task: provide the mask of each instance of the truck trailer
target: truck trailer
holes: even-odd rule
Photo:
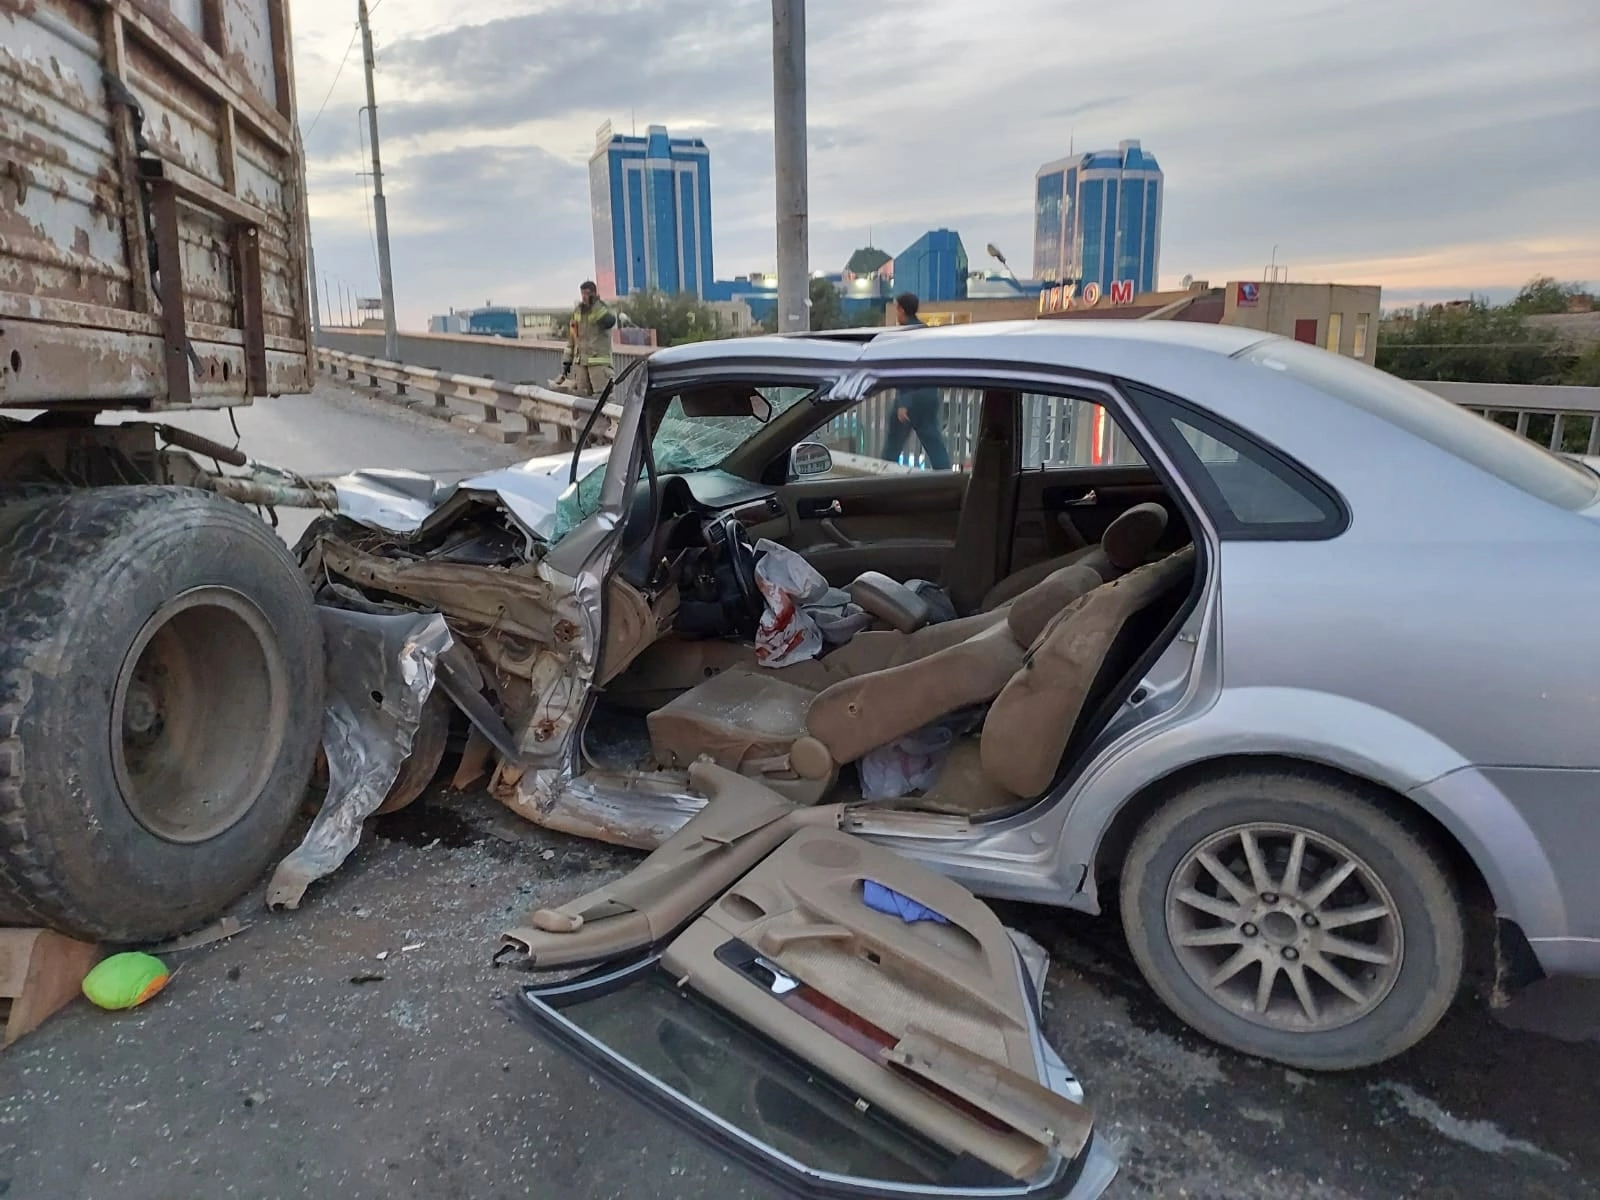
[[[171,426],[169,414],[248,405],[258,398],[312,390],[313,372],[304,160],[297,130],[288,0],[0,0],[0,925],[42,925],[94,941],[125,943],[174,935],[208,920],[257,880],[279,846],[304,796],[321,735],[324,648],[308,585],[282,541],[245,501],[271,498],[242,451]],[[248,472],[224,477],[223,462]]]

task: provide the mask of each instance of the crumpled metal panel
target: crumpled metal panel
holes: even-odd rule
[[[520,640],[528,645],[511,648],[511,658],[528,660],[540,645],[559,648],[573,644],[580,632],[575,609],[567,597],[568,585],[538,563],[524,563],[508,569],[445,561],[397,559],[368,554],[331,538],[321,544],[322,565],[334,574],[360,586],[398,596],[445,614],[462,626],[494,631],[501,639]],[[530,667],[512,672],[526,676]]]
[[[570,452],[534,457],[513,466],[462,479],[454,485],[444,485],[421,473],[395,470],[361,470],[330,480],[338,495],[340,514],[366,527],[383,532],[411,535],[427,530],[433,517],[459,496],[469,494],[500,503],[529,538],[548,538],[558,499],[567,488],[572,459]],[[579,456],[579,471],[582,476],[607,460],[611,447],[603,446],[583,450]]]
[[[689,794],[686,782],[672,786],[659,777],[592,772],[575,779],[565,770],[528,771],[514,786],[495,789],[495,795],[505,807],[533,823],[557,832],[645,851],[655,850],[706,805],[706,798]]]
[[[535,684],[533,729],[541,736],[541,754],[549,762],[493,789],[499,799],[521,815],[551,828],[577,831],[578,825],[593,820],[574,791],[590,785],[578,777],[582,767],[577,737],[594,706],[593,688],[603,641],[604,586],[621,552],[624,507],[630,500],[641,435],[639,419],[648,383],[647,371],[641,364],[617,379],[611,400],[622,406],[625,416],[619,423],[617,439],[609,454],[597,512],[563,539],[540,565],[552,581],[565,584],[565,610],[577,627],[568,647],[568,670],[564,676]],[[653,828],[629,834],[625,809],[611,837],[599,832],[592,835],[623,844],[652,845]]]
[[[318,607],[327,649],[327,686],[323,743],[329,770],[329,788],[323,805],[301,845],[279,864],[269,883],[266,899],[269,908],[297,908],[310,884],[336,871],[359,842],[363,822],[382,804],[409,753],[427,700],[435,685],[437,660],[453,640],[442,616],[434,614],[384,616]]]

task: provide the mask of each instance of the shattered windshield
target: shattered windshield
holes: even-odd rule
[[[764,419],[752,415],[696,417],[687,416],[680,397],[673,397],[651,442],[658,475],[691,473],[715,468],[766,425],[815,392],[815,388],[778,386],[753,388],[771,404],[771,414]],[[601,463],[581,478],[575,489],[569,488],[558,500],[555,528],[550,539],[553,545],[597,510],[607,464]],[[639,479],[644,477],[644,467],[641,463]]]

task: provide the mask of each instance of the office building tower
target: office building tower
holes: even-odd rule
[[[670,138],[664,126],[650,126],[645,137],[614,134],[609,123],[601,127],[590,165],[591,200],[596,258],[596,282],[603,297],[614,298],[647,289],[703,296],[713,279],[712,234],[709,152],[702,139]]]
[[[1116,282],[1131,282],[1134,293],[1156,291],[1159,277],[1160,226],[1164,186],[1162,173],[1154,157],[1142,150],[1137,140],[1126,140],[1114,151],[1096,151],[1049,163],[1037,171],[1034,278],[1055,283],[1096,283],[1107,293]]]

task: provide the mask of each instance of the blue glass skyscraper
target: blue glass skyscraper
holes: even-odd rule
[[[1154,157],[1142,150],[1137,140],[1125,140],[1116,151],[1095,151],[1046,164],[1036,174],[1036,215],[1033,277],[1052,282],[1095,282],[1107,293],[1115,282],[1129,281],[1137,293],[1157,290],[1159,274],[1160,226],[1164,187],[1162,172]]]
[[[966,298],[968,267],[968,258],[959,235],[953,231],[941,229],[927,232],[894,259],[894,291],[899,292],[913,292],[924,302],[942,302]]]
[[[702,139],[670,139],[664,126],[650,126],[645,137],[614,135],[609,123],[601,128],[590,164],[591,199],[596,261],[596,282],[603,297],[612,298],[647,289],[703,295],[713,279],[712,234],[709,152]]]

